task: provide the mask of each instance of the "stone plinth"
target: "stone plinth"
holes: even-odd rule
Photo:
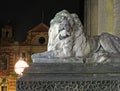
[[[31,64],[31,66],[24,71],[24,75],[17,80],[17,85],[16,87],[17,91],[120,91],[120,65],[117,61],[117,63],[96,64],[92,63],[86,64],[74,61],[75,62],[59,62],[59,60],[58,58],[58,62],[42,62],[42,61]]]

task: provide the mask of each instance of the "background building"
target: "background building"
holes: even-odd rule
[[[34,53],[46,51],[48,39],[48,31],[49,27],[42,23],[40,23],[40,24],[31,29],[30,29],[28,33],[25,41],[21,42],[15,41],[14,38],[14,28],[10,25],[8,24],[3,26],[1,30],[0,48],[0,91],[16,91],[16,81],[17,77],[18,77],[14,71],[14,66],[15,64],[19,59],[21,53],[23,58],[24,56],[25,61],[27,61],[29,63],[33,62],[31,61],[31,57],[32,53]]]

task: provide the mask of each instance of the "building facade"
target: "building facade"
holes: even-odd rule
[[[42,23],[40,23],[40,24],[36,26],[30,30],[29,31],[27,35],[27,37],[25,41],[21,42],[15,41],[14,38],[14,28],[12,26],[8,25],[8,24],[2,27],[1,31],[0,48],[0,91],[16,91],[16,80],[18,76],[15,72],[14,70],[14,66],[17,61],[19,60],[20,55],[21,53],[24,58],[25,58],[25,62],[26,60],[29,65],[32,62],[31,57],[32,54],[35,53],[39,52],[43,52],[47,50],[48,35],[48,31],[49,27]]]

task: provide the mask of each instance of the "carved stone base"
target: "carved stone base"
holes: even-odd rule
[[[17,85],[17,91],[120,91],[120,81],[116,80],[93,80],[85,81],[81,80],[83,81],[19,81],[16,83],[21,85]]]
[[[120,91],[120,67],[118,63],[96,64],[98,65],[92,64],[74,63],[33,63],[29,68],[25,69],[24,74],[24,75],[17,80],[17,84],[16,89],[18,91]]]

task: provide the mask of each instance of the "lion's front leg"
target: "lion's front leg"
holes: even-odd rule
[[[60,57],[58,58],[70,57],[71,56],[71,52],[69,51],[68,53],[68,49],[67,51],[65,47],[65,49],[63,48],[59,50],[53,50],[40,53],[36,53],[31,56],[32,59],[39,58],[53,58]]]
[[[33,59],[36,58],[50,58],[55,56],[54,52],[52,51],[47,51],[45,52],[32,54],[31,58]]]

